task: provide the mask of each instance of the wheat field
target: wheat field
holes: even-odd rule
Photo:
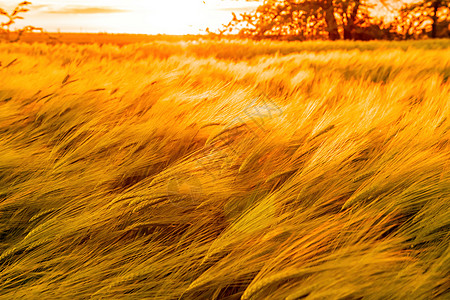
[[[130,45],[0,44],[0,299],[448,299],[450,295],[450,40],[399,42],[292,42],[211,41],[173,42],[158,41]]]

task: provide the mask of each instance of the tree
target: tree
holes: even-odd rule
[[[259,37],[270,36],[292,35],[302,39],[327,38],[331,40],[344,39],[357,39],[365,28],[378,29],[377,24],[370,23],[370,10],[373,6],[366,0],[266,0],[262,5],[257,8],[256,12],[251,13],[241,14],[239,19],[235,14],[233,20],[224,28],[229,31],[238,29],[241,35],[251,35]],[[382,4],[385,0],[377,0]]]
[[[438,25],[439,17],[438,15],[440,10],[445,11],[443,10],[447,11],[442,15],[446,15],[448,19],[450,5],[450,1],[446,0],[424,0],[426,1],[422,1],[422,6],[424,10],[428,10],[431,9],[432,11],[432,28],[431,37],[436,39],[437,35],[437,29]]]
[[[397,20],[398,26],[404,32],[406,38],[419,35],[424,33],[433,38],[447,36],[449,36],[450,31],[449,27],[450,23],[450,0],[421,0],[408,4],[403,5]]]

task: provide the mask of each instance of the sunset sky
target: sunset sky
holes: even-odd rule
[[[254,10],[261,1],[231,0],[95,0],[31,0],[30,12],[24,14],[25,19],[18,22],[17,26],[31,25],[43,28],[48,31],[75,32],[100,32],[123,33],[168,34],[195,34],[202,33],[207,26],[212,30],[219,28],[221,24],[228,23],[232,17],[232,12],[239,13]],[[0,0],[0,7],[10,10],[22,0]]]

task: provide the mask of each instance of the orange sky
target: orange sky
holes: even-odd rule
[[[212,30],[219,28],[221,24],[228,23],[232,17],[232,12],[238,13],[254,10],[262,1],[230,0],[34,0],[29,12],[23,15],[26,19],[18,21],[18,26],[31,25],[43,28],[48,31],[75,32],[101,32],[124,33],[167,34],[193,34],[202,33],[207,26]],[[10,10],[22,0],[0,0],[0,7]]]

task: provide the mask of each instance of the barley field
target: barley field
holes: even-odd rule
[[[450,40],[398,42],[292,42],[212,41],[165,41],[123,45],[101,45],[0,43],[0,299],[449,299],[450,288]]]

